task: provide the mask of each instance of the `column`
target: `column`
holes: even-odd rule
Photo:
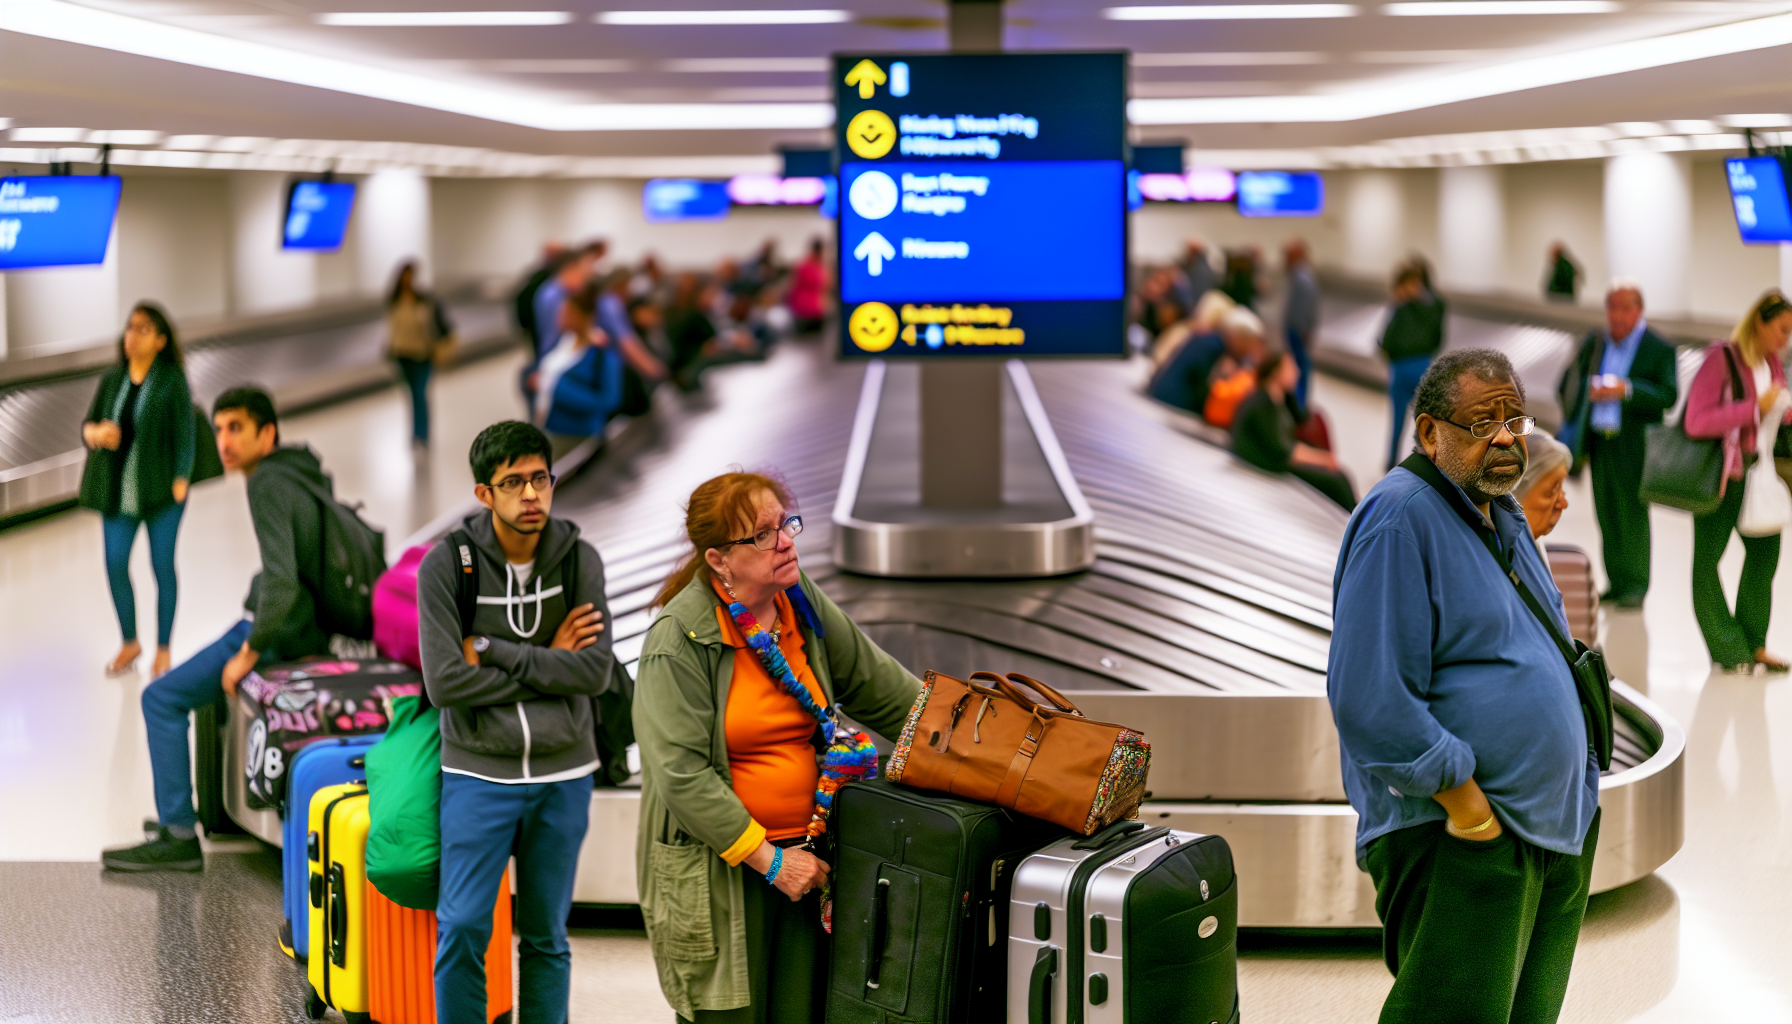
[[[1641,283],[1648,311],[1661,316],[1685,315],[1689,305],[1687,261],[1691,246],[1691,174],[1685,154],[1640,150],[1608,157],[1605,166],[1604,210],[1607,264],[1613,278],[1632,278]]]
[[[360,183],[351,226],[357,241],[359,291],[367,295],[383,295],[390,286],[398,266],[406,260],[415,260],[420,266],[420,280],[429,280],[428,258],[431,252],[430,181],[416,168],[388,168],[374,172]]]
[[[1380,280],[1388,277],[1397,263],[1406,256],[1404,199],[1397,171],[1383,170],[1364,170],[1352,175],[1345,190],[1343,215],[1346,265],[1352,272]]]
[[[318,299],[316,256],[309,252],[288,252],[281,247],[289,176],[279,172],[236,171],[230,181],[231,238],[230,303],[235,315],[265,313],[313,305]]]
[[[1484,166],[1442,167],[1438,183],[1439,279],[1444,288],[1485,293],[1499,291],[1504,264],[1506,245],[1506,219],[1502,167]]]

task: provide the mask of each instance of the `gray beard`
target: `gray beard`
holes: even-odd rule
[[[1471,497],[1477,493],[1490,499],[1509,494],[1518,484],[1528,463],[1527,453],[1523,446],[1516,445],[1504,452],[1491,446],[1480,464],[1470,465],[1453,444],[1439,444],[1436,463],[1444,475],[1470,493]],[[1508,452],[1518,460],[1518,472],[1508,477],[1490,476],[1489,464],[1499,458],[1503,458]]]

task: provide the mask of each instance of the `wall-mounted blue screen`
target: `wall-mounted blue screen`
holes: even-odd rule
[[[0,271],[38,267],[103,264],[122,185],[118,176],[35,176],[0,178]]]
[[[1725,163],[1732,203],[1741,238],[1747,245],[1792,242],[1792,204],[1789,200],[1783,166],[1777,158],[1769,156],[1726,159]]]
[[[355,197],[355,184],[348,182],[298,181],[291,186],[282,236],[282,248],[299,250],[336,250],[342,245]]]
[[[1324,195],[1323,178],[1315,171],[1240,171],[1237,176],[1237,208],[1242,215],[1249,217],[1293,217],[1316,216],[1323,212]]]
[[[645,219],[650,222],[670,222],[690,220],[713,220],[725,218],[729,213],[730,199],[726,182],[683,179],[653,179],[644,184],[642,198]]]

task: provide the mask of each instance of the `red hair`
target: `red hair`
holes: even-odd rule
[[[787,485],[771,473],[735,471],[709,479],[694,490],[686,506],[685,529],[693,549],[691,555],[667,578],[653,603],[662,608],[695,579],[709,580],[710,570],[705,556],[706,552],[752,531],[763,495],[769,494],[790,512],[796,505]]]

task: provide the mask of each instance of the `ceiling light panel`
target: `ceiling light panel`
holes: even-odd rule
[[[1387,15],[1428,17],[1447,16],[1530,16],[1553,15],[1590,15],[1616,13],[1622,9],[1622,4],[1609,0],[1438,0],[1438,2],[1400,2],[1384,4],[1380,10]]]
[[[1244,20],[1317,19],[1353,17],[1359,13],[1359,7],[1351,4],[1251,4],[1245,5],[1148,6],[1111,7],[1103,10],[1103,16],[1111,20],[1125,21]]]
[[[1307,51],[1224,51],[1218,52],[1160,53],[1133,53],[1131,65],[1136,68],[1171,67],[1286,66],[1324,64],[1333,59],[1324,53]]]
[[[499,10],[494,11],[418,11],[372,12],[334,12],[317,14],[316,19],[319,24],[342,27],[436,27],[459,26],[547,26],[569,24],[575,19],[571,12],[549,11]]]
[[[737,10],[663,11],[609,11],[596,14],[593,20],[601,24],[637,26],[766,25],[811,24],[830,24],[851,21],[851,14],[845,10],[829,9]]]
[[[670,72],[689,73],[828,73],[830,66],[829,58],[795,57],[774,57],[770,58],[740,57],[736,58],[706,58],[670,59],[657,63],[656,69]]]

